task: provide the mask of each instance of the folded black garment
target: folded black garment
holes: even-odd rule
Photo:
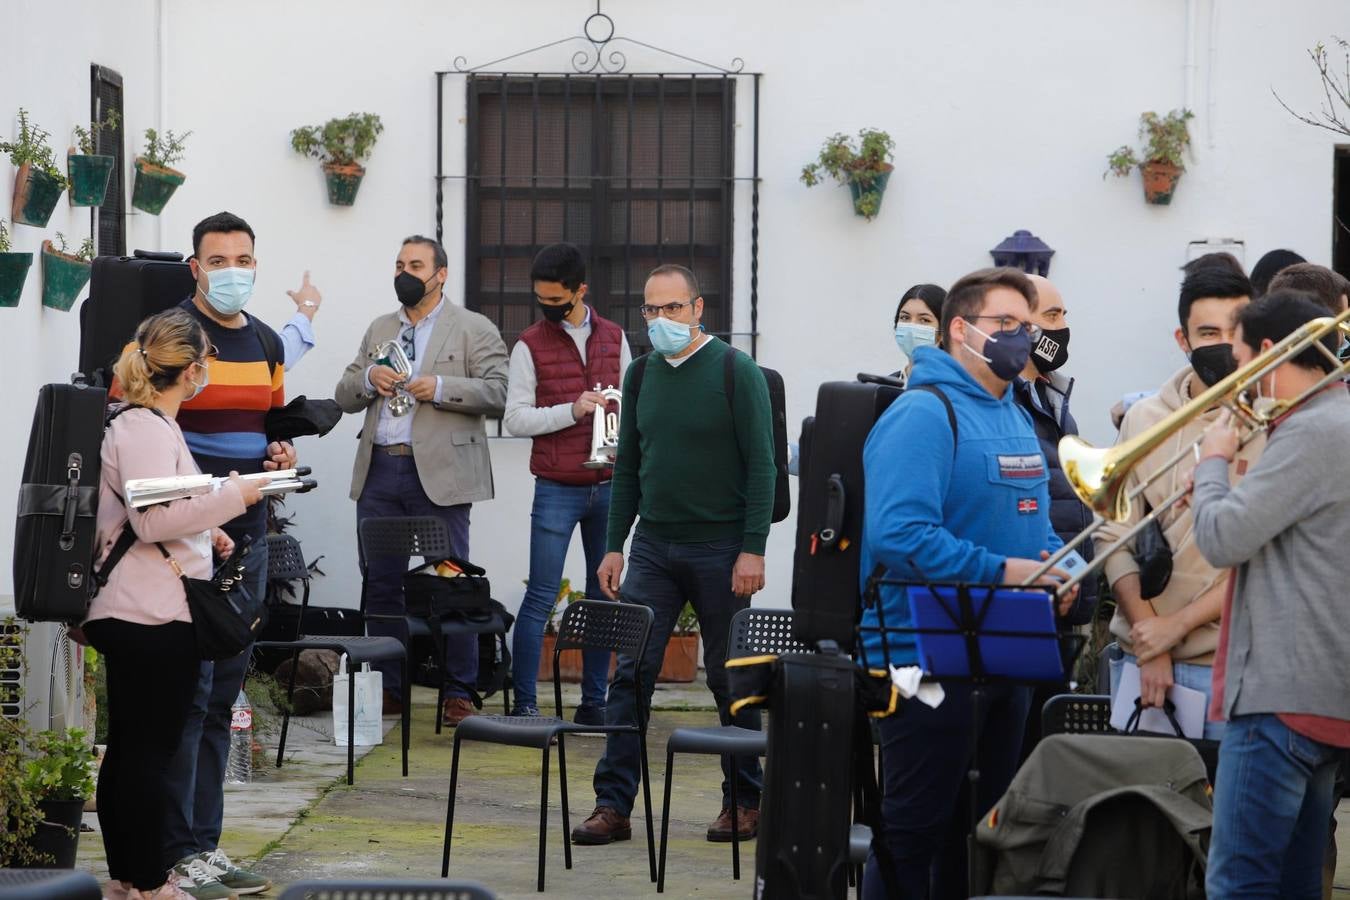
[[[342,416],[342,411],[334,399],[310,400],[301,394],[283,407],[270,410],[265,417],[265,431],[269,441],[291,441],[300,436],[315,435],[323,436],[333,429]]]

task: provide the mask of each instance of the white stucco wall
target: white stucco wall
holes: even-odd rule
[[[1143,0],[1126,5],[1066,0],[807,4],[793,0],[605,4],[621,34],[724,65],[737,56],[764,75],[761,93],[760,360],[786,376],[791,424],[811,412],[818,383],[898,366],[889,326],[896,298],[912,282],[949,282],[991,261],[987,251],[1015,229],[1029,228],[1057,250],[1051,270],[1070,307],[1073,408],[1089,440],[1111,440],[1106,410],[1124,391],[1153,387],[1184,361],[1171,341],[1179,267],[1191,240],[1228,236],[1246,240],[1248,267],[1266,250],[1286,245],[1321,263],[1330,255],[1333,136],[1294,122],[1271,98],[1272,86],[1297,107],[1315,106],[1321,94],[1305,49],[1344,29],[1343,1]],[[225,207],[246,217],[258,232],[259,286],[250,311],[279,326],[293,308],[285,294],[308,268],[326,300],[315,327],[321,344],[288,379],[288,395],[328,396],[372,316],[393,308],[392,264],[402,236],[434,229],[435,72],[461,54],[473,65],[575,33],[592,7],[582,0],[532,0],[497,4],[293,2],[177,0],[169,5],[167,127],[193,131],[184,167],[190,176],[162,216],[163,249],[187,249],[192,223]],[[130,134],[151,123],[155,108],[155,3],[105,4],[63,3],[74,31],[52,32],[45,43],[0,27],[0,124],[25,102],[45,125],[68,127],[87,110],[87,56],[126,75]],[[328,439],[302,439],[300,452],[324,482],[321,491],[291,501],[307,555],[326,555],[316,603],[356,602],[354,504],[346,497],[358,421],[349,416]],[[36,277],[19,309],[0,313],[16,428],[0,446],[0,509],[12,509],[34,389],[74,367],[75,316],[38,310]],[[498,498],[473,510],[473,556],[491,571],[501,600],[514,607],[528,562],[528,443],[506,438],[492,443]],[[880,217],[870,224],[853,216],[843,187],[803,188],[796,176],[827,134],[881,126],[897,138],[896,169]],[[1107,152],[1134,139],[1139,112],[1179,107],[1188,99],[1195,112],[1193,159],[1170,208],[1145,206],[1138,178],[1101,180]],[[355,110],[380,113],[386,125],[354,209],[329,207],[317,164],[290,151],[288,130]],[[765,605],[787,605],[793,525],[790,520],[773,528]],[[449,184],[446,214],[453,297],[462,302],[462,187]],[[446,170],[463,171],[462,81],[450,80],[446,108]],[[748,304],[748,188],[738,193],[736,303]],[[565,45],[520,61],[527,71],[564,70],[577,47]],[[748,161],[751,105],[744,91],[738,97],[737,157]],[[688,69],[629,46],[629,72]],[[127,246],[150,247],[157,235],[147,216],[133,216]],[[82,236],[88,216],[60,208],[55,226]],[[584,570],[576,547],[566,570],[578,582]],[[37,247],[36,231],[19,227],[20,247]],[[0,546],[9,547],[12,525],[0,517]],[[0,200],[8,202],[13,170],[0,179]],[[1195,13],[1188,71],[1187,9]],[[0,594],[10,588],[8,563],[0,574]],[[21,13],[51,7],[24,0]]]

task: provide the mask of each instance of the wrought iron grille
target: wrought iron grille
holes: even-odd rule
[[[696,272],[705,302],[703,322],[708,331],[728,338],[731,332],[734,156],[734,87],[729,75],[625,75],[611,76],[468,74],[467,79],[466,299],[469,307],[493,318],[510,344],[536,317],[529,267],[540,247],[559,241],[575,242],[588,258],[588,299],[599,312],[624,327],[636,352],[647,346],[645,325],[637,311],[647,273],[661,263],[681,263]]]
[[[126,255],[125,216],[125,176],[123,82],[120,73],[96,64],[91,66],[91,121],[100,122],[109,110],[115,110],[119,116],[116,128],[99,130],[96,140],[96,153],[117,158],[110,177],[104,204],[91,210],[91,229],[95,236],[97,255]]]

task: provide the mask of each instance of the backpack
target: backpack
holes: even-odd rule
[[[786,418],[785,387],[781,374],[774,370],[758,365],[767,385],[771,408],[772,436],[776,476],[771,523],[777,523],[786,519],[791,510],[791,497],[788,468],[788,448]],[[743,352],[730,346],[724,357],[724,382],[727,401],[734,417],[735,377],[735,358]],[[636,358],[631,364],[631,382],[629,391],[633,410],[637,410],[637,402],[646,367],[651,353]]]

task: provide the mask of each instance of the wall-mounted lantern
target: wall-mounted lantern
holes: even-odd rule
[[[1018,268],[1029,274],[1037,274],[1047,278],[1051,258],[1056,252],[1028,230],[1017,230],[990,251],[996,266],[1006,266]]]

